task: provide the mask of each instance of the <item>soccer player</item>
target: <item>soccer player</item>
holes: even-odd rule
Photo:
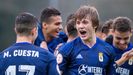
[[[74,14],[70,14],[67,18],[66,24],[65,31],[68,37],[67,43],[68,42],[69,42],[75,39],[78,35],[77,29],[75,27],[76,22],[75,19]]]
[[[102,28],[103,28],[105,28],[103,29],[102,30],[102,32],[106,34],[107,36],[112,35],[112,30],[113,24],[112,26],[113,20],[114,19],[110,19],[108,20],[104,23]],[[104,30],[106,28],[105,32]]]
[[[112,41],[112,43],[109,42],[113,47],[115,51],[116,55],[115,60],[121,59],[119,58],[126,52],[132,50],[133,46],[133,45],[130,41],[132,35],[131,28],[132,23],[130,19],[126,17],[118,17],[114,19],[113,25],[113,29],[112,33],[113,39],[109,41]],[[133,75],[133,57],[131,58],[127,61],[122,65],[117,68],[116,71],[116,75]]]
[[[100,23],[96,31],[96,35],[98,38],[103,39],[103,35],[102,30],[103,25],[101,24]]]
[[[113,25],[112,22],[113,24],[113,19],[110,19],[105,22],[103,27],[102,30],[105,34],[107,34],[104,40],[111,43],[113,42],[111,40],[113,39],[112,34],[112,29]]]
[[[101,38],[102,40],[106,40],[104,39],[109,40],[107,39],[106,38],[111,36],[112,34],[112,25],[113,21],[114,20],[110,19],[106,21],[103,25],[99,25],[99,26],[96,32],[97,37]]]
[[[35,45],[40,46],[41,46],[41,42],[42,43],[45,45],[43,46],[42,47],[49,49],[50,52],[53,53],[57,45],[61,43],[66,41],[67,39],[67,37],[64,32],[60,32],[62,29],[62,21],[61,14],[57,9],[50,7],[46,8],[41,12],[40,23],[41,21],[41,23],[38,30],[39,30],[38,36],[36,40],[35,41]],[[46,45],[48,46],[45,46]]]
[[[114,62],[113,56],[114,52],[112,46],[111,46],[107,43],[97,38],[96,39],[96,34],[95,32],[99,24],[99,16],[97,11],[95,7],[89,6],[82,6],[77,10],[75,14],[76,20],[76,28],[78,32],[79,37],[74,40],[73,41],[68,43],[64,45],[60,48],[59,53],[57,56],[57,62],[59,65],[59,67],[63,75],[109,75],[109,71],[114,69],[116,66],[117,65],[121,65],[124,61],[126,57],[125,58],[125,54],[120,60]],[[114,63],[114,67],[110,68],[109,67],[113,66]],[[114,72],[115,74],[115,71]]]
[[[78,35],[77,29],[75,27],[76,22],[74,16],[74,14],[70,14],[67,18],[66,22],[65,31],[65,32],[68,37],[68,38],[67,42],[65,42],[67,43],[71,41],[75,39]],[[56,48],[54,53],[56,57],[58,53],[58,50],[61,46],[65,44],[65,43],[64,43],[59,44]]]
[[[6,49],[2,52],[0,54],[0,75],[59,75],[57,70],[56,69],[57,64],[56,61],[55,57],[51,53],[47,51],[42,48],[38,47],[34,45],[33,46],[34,41],[36,38],[38,34],[37,22],[38,22],[36,18],[32,14],[25,12],[20,14],[16,17],[15,24],[15,31],[17,36],[16,43]]]

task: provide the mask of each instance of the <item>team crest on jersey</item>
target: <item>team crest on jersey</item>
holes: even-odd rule
[[[103,53],[101,52],[99,52],[99,61],[102,62],[103,62]]]
[[[56,60],[58,64],[62,63],[63,59],[62,53],[61,55],[60,52],[57,56]]]
[[[129,65],[133,65],[133,57],[131,57],[128,62]]]

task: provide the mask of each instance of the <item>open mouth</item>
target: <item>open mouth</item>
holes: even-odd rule
[[[54,31],[54,36],[59,36],[59,31]]]
[[[55,31],[58,35],[60,31],[58,30]]]
[[[59,31],[56,31],[56,33],[59,33]]]
[[[81,36],[82,35],[85,35],[86,33],[86,31],[80,31]]]

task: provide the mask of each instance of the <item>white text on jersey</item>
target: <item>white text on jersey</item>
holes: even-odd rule
[[[39,52],[38,51],[30,50],[14,50],[12,54],[8,51],[4,52],[3,58],[8,57],[12,57],[12,56],[16,57],[17,56],[21,56],[34,57],[39,57]]]

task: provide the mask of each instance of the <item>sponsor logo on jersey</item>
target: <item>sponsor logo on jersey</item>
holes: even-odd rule
[[[79,66],[78,70],[78,74],[81,75],[87,75],[88,73],[91,74],[98,75],[102,75],[102,73],[103,69],[100,67],[96,67],[90,66],[83,64]]]
[[[115,70],[117,71],[115,72],[121,75],[129,75],[130,71],[129,69],[119,67]]]
[[[78,71],[79,75],[86,75],[87,73],[87,67],[89,66],[85,65],[80,65],[80,68],[79,66]]]
[[[103,62],[103,53],[101,52],[99,52],[99,61],[102,62]]]

